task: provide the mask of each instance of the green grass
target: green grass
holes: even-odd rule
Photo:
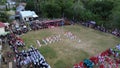
[[[44,56],[46,56],[46,58],[53,59],[57,57],[57,53],[52,47],[48,46],[43,46],[45,47],[39,48],[39,50],[42,54],[43,53]]]
[[[86,58],[88,58],[101,52],[109,48],[112,48],[119,43],[120,43],[120,38],[118,38],[110,34],[105,33],[88,28],[87,28],[83,26],[73,25],[75,26],[70,26],[60,27],[53,29],[44,29],[37,31],[33,31],[29,32],[23,36],[22,37],[24,40],[26,44],[26,48],[30,47],[30,45],[33,45],[40,50],[40,51],[43,55],[47,61],[51,66],[53,68],[72,68],[72,66],[76,63],[78,63]],[[42,41],[41,40],[44,38],[55,35],[59,35],[57,34],[61,34],[62,38],[62,40],[61,41],[46,45],[44,44],[42,44],[42,47],[38,48],[38,46],[36,43],[36,40]],[[78,40],[73,40],[67,39],[67,38],[63,36],[63,33],[67,32],[65,31],[69,31],[71,32],[78,37],[76,38],[81,40],[80,44],[79,42],[78,44]]]
[[[67,64],[66,65],[65,61],[61,60],[59,60],[54,64],[54,68],[66,68]]]

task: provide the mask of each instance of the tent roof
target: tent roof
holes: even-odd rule
[[[18,12],[24,10],[26,8],[24,6],[20,5],[16,8],[16,12],[17,10]]]
[[[90,21],[91,24],[96,24],[96,22],[94,21]]]
[[[0,23],[0,28],[3,27],[5,27],[5,24],[1,22]]]
[[[42,21],[45,23],[57,22],[63,21],[63,19],[54,19],[56,20],[52,20]]]
[[[37,14],[33,11],[20,11],[20,15],[23,17],[38,17],[38,15],[35,15]]]

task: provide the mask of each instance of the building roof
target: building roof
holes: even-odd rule
[[[17,4],[15,3],[17,2],[8,1],[8,4],[13,5]]]
[[[25,10],[25,7],[23,5],[19,5],[16,9],[17,13],[18,12]]]
[[[5,27],[5,24],[1,22],[0,23],[0,28],[3,27]]]
[[[37,14],[33,11],[20,11],[20,15],[24,18],[25,17],[38,17],[38,15],[35,15]]]

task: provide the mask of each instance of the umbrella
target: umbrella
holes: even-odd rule
[[[90,60],[89,59],[85,59],[84,62],[85,65],[89,68],[93,68],[94,63]]]

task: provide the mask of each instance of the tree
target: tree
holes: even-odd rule
[[[87,12],[88,10],[90,14],[91,13],[90,15],[94,15],[93,16],[92,20],[95,20],[96,21],[98,25],[102,25],[106,27],[107,27],[111,26],[109,20],[111,19],[110,16],[114,7],[114,1],[110,0],[97,0],[99,1],[95,0],[90,0],[92,1],[88,0],[84,1],[82,0],[83,3],[85,8],[86,8]],[[93,19],[94,18],[96,19]],[[109,22],[109,23],[108,24],[108,22]]]
[[[110,23],[112,28],[116,28],[120,29],[120,1],[119,0],[115,0],[117,1],[114,1],[114,8],[112,10],[112,14],[110,16]]]
[[[88,9],[94,13],[95,14],[99,15],[102,20],[109,20],[109,16],[111,13],[111,11],[113,7],[113,2],[105,0],[101,1],[94,1],[88,4],[90,5],[87,6],[87,10]]]
[[[0,0],[0,4],[5,4],[7,0]]]
[[[0,21],[5,22],[7,22],[9,20],[8,17],[7,13],[3,12],[0,12]]]
[[[27,4],[25,8],[26,10],[30,10],[35,11],[35,7],[33,1],[29,1],[28,3],[27,1]]]
[[[44,7],[44,12],[46,13],[47,17],[52,18],[56,18],[61,17],[61,10],[60,12],[61,8],[58,4],[52,3],[47,3]],[[49,8],[49,9],[48,10],[48,8]]]
[[[67,14],[68,16],[67,11],[72,11],[68,9],[72,9],[71,8],[73,4],[73,0],[55,0],[55,3],[59,5],[61,7],[61,11],[60,9],[62,17],[64,17],[66,13],[66,16]]]

